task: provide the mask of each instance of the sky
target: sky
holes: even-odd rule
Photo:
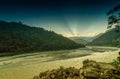
[[[93,36],[100,33],[105,32],[107,25],[107,19],[106,12],[107,12],[115,6],[118,2],[117,0],[0,0],[0,20],[9,21],[7,22],[14,21],[20,21],[24,23],[25,24],[32,26],[45,28],[45,29],[54,31],[57,33],[67,37],[82,36]]]

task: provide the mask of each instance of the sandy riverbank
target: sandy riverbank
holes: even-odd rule
[[[109,51],[102,53],[97,52],[99,53],[93,53],[92,55],[81,57],[74,58],[62,60],[51,61],[47,62],[38,63],[30,64],[22,66],[19,66],[7,68],[1,68],[0,71],[0,79],[27,79],[31,78],[35,75],[38,75],[40,72],[53,69],[59,68],[61,65],[65,67],[73,67],[73,66],[77,68],[83,67],[82,66],[82,61],[86,59],[94,60],[100,62],[112,62],[114,58],[115,59],[118,55],[118,51],[120,50],[115,50],[117,51],[112,52],[114,51]]]

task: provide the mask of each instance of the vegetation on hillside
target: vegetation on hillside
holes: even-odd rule
[[[102,46],[111,46],[120,47],[120,32],[114,32],[119,29],[116,28],[114,28],[110,30],[103,34],[99,37],[95,39],[91,42],[86,45]]]
[[[71,49],[75,48],[84,47],[84,45],[78,44],[67,38],[62,36],[63,35],[59,35],[52,31],[49,31],[42,28],[32,27],[24,24],[20,22],[10,22],[0,21],[0,50],[1,54],[3,52],[14,52],[18,53],[21,52],[25,52],[42,51],[54,50],[67,49]]]

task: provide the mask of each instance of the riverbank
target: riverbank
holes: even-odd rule
[[[72,67],[79,68],[83,66],[82,61],[86,60],[87,59],[94,60],[98,62],[112,62],[114,58],[115,59],[118,55],[118,51],[120,50],[116,50],[114,51],[107,51],[100,53],[102,52],[98,52],[90,53],[90,55],[79,57],[72,58],[60,60],[49,61],[45,62],[39,62],[38,61],[40,61],[40,59],[36,59],[32,57],[35,55],[31,56],[27,56],[28,57],[24,58],[23,57],[16,60],[13,65],[10,65],[13,67],[8,67],[10,66],[9,64],[7,68],[7,65],[5,68],[5,66],[0,68],[0,79],[26,79],[32,78],[33,76],[37,75],[41,72],[43,72],[47,70],[50,70],[59,68],[60,66],[64,66],[65,68]],[[77,50],[73,50],[73,52],[77,51],[76,53],[81,53],[79,49],[79,52]],[[30,58],[31,57],[31,60],[26,58]],[[72,54],[71,52],[71,55],[75,54],[74,53]],[[18,63],[16,62],[21,61]],[[68,51],[63,51],[66,52]],[[38,62],[34,62],[36,61],[37,61]],[[24,64],[23,62],[24,60]]]

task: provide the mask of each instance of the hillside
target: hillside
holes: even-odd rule
[[[92,41],[93,40],[101,36],[103,33],[101,33],[94,36],[90,37],[69,37],[69,39],[70,39],[76,42],[76,43],[85,45]]]
[[[89,42],[85,40],[80,38],[81,37],[72,37],[68,38],[70,39],[76,42],[76,43],[85,45]]]
[[[120,46],[120,32],[116,32],[116,29],[114,28],[110,30],[103,34],[99,37],[95,39],[91,42],[87,45],[103,46]]]
[[[94,36],[88,37],[80,37],[80,38],[89,42],[90,42],[99,37],[104,33],[101,33]]]
[[[46,30],[42,28],[32,27],[24,24],[20,22],[10,22],[0,21],[0,52],[25,52],[42,51],[54,50],[67,49],[71,49],[76,48],[83,47],[83,45],[79,44],[76,43],[71,40],[67,39],[69,38],[64,37],[61,35],[56,34],[55,32]]]

